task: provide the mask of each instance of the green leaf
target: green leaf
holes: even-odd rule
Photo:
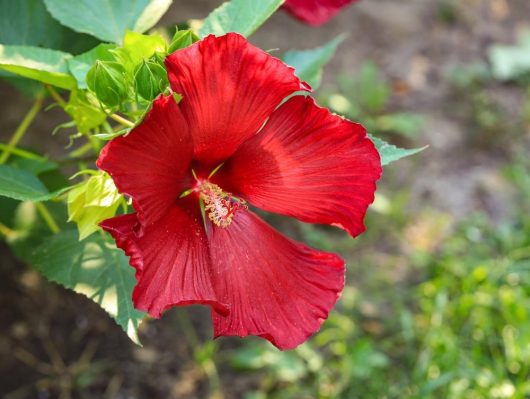
[[[100,229],[99,223],[104,220],[114,216],[122,198],[109,175],[103,172],[99,173],[82,182],[69,191],[68,198],[68,207],[69,221],[75,221],[77,225],[79,233],[79,239],[82,240]]]
[[[100,44],[89,51],[67,60],[68,68],[77,81],[79,89],[87,89],[86,76],[91,67],[94,65],[97,60],[104,61],[114,61],[114,58],[112,54],[109,50],[115,49],[117,45],[109,44]]]
[[[76,87],[76,81],[69,73],[67,66],[67,60],[72,57],[70,54],[54,50],[40,48],[27,46],[18,46],[0,45],[0,68],[18,75],[65,89],[72,89]]]
[[[8,165],[0,165],[0,195],[18,200],[29,201],[44,201],[56,195],[56,193],[49,193],[47,189],[41,181],[33,174],[27,171],[14,168]]]
[[[86,33],[105,41],[121,43],[126,29],[143,32],[155,25],[171,4],[173,0],[99,0],[83,1],[43,0],[51,15],[64,25],[78,32]]]
[[[116,58],[121,62],[128,74],[132,77],[138,64],[144,60],[148,59],[153,56],[156,52],[166,53],[166,43],[163,37],[157,34],[153,35],[144,35],[131,31],[127,31],[124,37],[123,46],[112,51]]]
[[[381,165],[386,165],[390,163],[398,160],[405,157],[413,155],[422,151],[428,147],[426,146],[420,148],[412,149],[405,149],[397,147],[382,140],[373,136],[369,135],[370,138],[374,143],[380,155],[381,159]]]
[[[86,296],[98,304],[109,313],[135,343],[139,344],[137,330],[145,314],[135,309],[132,302],[131,295],[135,283],[134,269],[129,266],[128,258],[119,250],[103,235],[95,235],[79,242],[77,232],[71,230],[61,232],[51,237],[33,251],[30,257],[31,264],[51,281],[55,282]]]
[[[229,32],[237,32],[245,36],[249,36],[271,16],[280,6],[284,0],[261,0],[257,1],[239,0],[232,0],[224,3],[210,14],[205,20],[199,32],[201,37],[207,36],[208,34],[223,35]]]
[[[58,21],[54,19],[46,9],[42,0],[0,0],[0,43],[7,45],[24,45],[47,48],[77,53],[94,46],[96,42],[92,37],[77,33],[62,25]]]
[[[31,159],[25,158],[17,157],[10,162],[11,165],[18,169],[21,169],[29,172],[35,175],[37,175],[57,169],[59,165],[55,162],[51,161],[47,159]]]
[[[323,68],[330,60],[341,42],[346,38],[342,35],[315,49],[305,50],[290,50],[284,55],[283,60],[285,63],[295,68],[297,76],[302,80],[308,82],[315,91],[320,86]]]

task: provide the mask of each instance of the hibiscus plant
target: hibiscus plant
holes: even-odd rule
[[[317,331],[341,294],[344,284],[344,262],[338,255],[316,250],[283,235],[264,221],[263,211],[283,215],[305,222],[334,225],[354,237],[364,232],[363,218],[373,199],[383,165],[419,151],[401,149],[367,134],[364,127],[317,105],[311,95],[320,83],[323,68],[342,41],[341,37],[317,48],[287,51],[280,59],[250,43],[247,38],[284,3],[280,0],[233,0],[220,6],[203,20],[182,25],[183,29],[152,29],[171,4],[171,0],[96,0],[88,2],[53,0],[0,1],[0,18],[11,23],[0,25],[0,76],[33,98],[34,103],[8,142],[0,146],[0,232],[16,256],[51,280],[87,296],[104,308],[136,343],[138,327],[147,314],[156,318],[173,306],[203,304],[210,307],[215,336],[261,336],[281,349],[293,349]],[[63,109],[65,121],[53,132],[59,135],[69,134],[70,143],[57,157],[18,145],[45,104]],[[310,24],[322,24],[350,1],[286,1],[285,9]]]

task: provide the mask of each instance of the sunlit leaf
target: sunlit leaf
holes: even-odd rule
[[[114,216],[122,198],[109,175],[105,173],[101,172],[80,183],[68,192],[68,207],[69,221],[73,221],[77,224],[80,240],[84,239],[93,233],[99,230],[99,223],[104,220]]]
[[[55,282],[86,296],[98,304],[109,313],[135,343],[139,343],[137,330],[145,314],[134,309],[131,297],[133,288],[135,284],[134,270],[129,265],[127,257],[119,250],[103,235],[94,235],[82,241],[78,240],[77,232],[71,230],[62,232],[49,238],[32,252],[30,259],[32,265],[51,281]]]
[[[25,46],[20,46],[0,45],[0,68],[18,75],[65,89],[72,89],[76,87],[76,80],[69,73],[67,66],[67,61],[72,55],[59,51],[35,47]]]
[[[152,57],[156,52],[165,53],[167,45],[163,37],[157,34],[151,35],[144,35],[131,31],[127,31],[124,37],[123,46],[112,51],[118,61],[119,60],[129,75],[132,76],[138,64]]]

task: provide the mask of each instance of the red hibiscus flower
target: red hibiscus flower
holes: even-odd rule
[[[310,25],[317,26],[324,24],[332,18],[344,7],[358,0],[287,0],[283,6],[286,10],[298,19]]]
[[[296,95],[281,104],[284,99],[297,91],[310,89],[296,77],[292,68],[250,44],[237,33],[219,37],[211,36],[169,56],[165,61],[172,89],[184,97],[178,105],[171,96],[159,96],[144,120],[127,135],[113,139],[101,152],[97,165],[111,175],[120,191],[131,198],[136,213],[118,216],[103,222],[101,226],[112,234],[118,246],[125,251],[136,271],[137,284],[133,293],[134,306],[156,317],[172,305],[207,304],[211,306],[215,335],[256,335],[267,339],[281,349],[294,348],[316,332],[339,296],[344,284],[344,262],[336,255],[312,249],[283,236],[247,208],[251,205],[266,211],[292,216],[305,222],[330,224],[341,227],[354,236],[364,231],[363,216],[374,197],[375,183],[381,174],[380,157],[362,126],[343,119],[316,105],[312,98]]]

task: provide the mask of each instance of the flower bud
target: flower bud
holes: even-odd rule
[[[173,37],[168,49],[168,53],[172,53],[177,50],[187,47],[199,40],[198,36],[190,30],[184,30],[182,31],[177,31]]]
[[[99,100],[105,105],[112,107],[119,105],[127,98],[127,89],[125,81],[125,70],[122,65],[116,62],[104,61],[97,60],[95,65],[91,68],[87,74],[87,84],[90,90],[94,92]]]
[[[153,100],[156,96],[165,90],[168,84],[167,74],[165,69],[157,63],[150,61],[142,61],[136,69],[134,79],[136,92],[143,98],[149,101]]]

